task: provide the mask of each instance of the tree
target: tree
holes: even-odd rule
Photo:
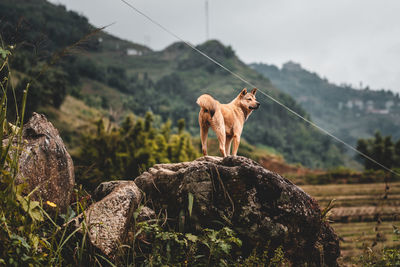
[[[383,141],[384,145],[384,150],[383,154],[382,163],[383,165],[389,168],[392,168],[395,162],[395,148],[391,138],[391,136],[386,136]]]
[[[82,139],[79,153],[75,160],[78,166],[77,180],[91,190],[95,188],[100,182],[107,180],[126,179],[130,179],[134,178],[147,169],[157,163],[161,163],[178,162],[192,160],[199,156],[199,152],[193,147],[190,135],[184,131],[185,121],[181,119],[178,123],[179,127],[178,134],[171,134],[171,122],[167,121],[160,129],[153,128],[153,123],[154,117],[152,113],[147,113],[144,120],[141,118],[134,120],[132,116],[126,117],[120,128],[107,131],[105,129],[103,120],[97,121],[97,132],[93,135],[87,135]]]
[[[400,139],[395,145],[393,142],[391,136],[387,136],[383,137],[379,132],[376,132],[373,138],[369,139],[359,139],[357,143],[357,150],[369,157],[373,159],[387,168],[400,167]],[[362,156],[358,155],[357,158],[363,160],[365,169],[372,169],[376,170],[383,169],[383,167]]]

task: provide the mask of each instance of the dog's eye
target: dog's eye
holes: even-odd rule
[[[250,98],[245,99],[250,101],[252,99]]]

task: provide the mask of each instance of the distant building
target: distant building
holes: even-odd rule
[[[387,109],[381,109],[377,110],[372,110],[372,112],[370,113],[377,114],[389,114],[389,110]]]
[[[386,101],[385,106],[387,110],[390,110],[393,105],[394,107],[394,101],[390,100],[388,101]]]
[[[137,50],[133,48],[127,48],[126,50],[126,54],[129,56],[142,55],[142,51]]]
[[[358,107],[359,110],[363,110],[364,108],[364,104],[362,100],[357,100],[359,99],[355,100],[354,101],[354,106]]]
[[[390,107],[394,105],[394,102],[392,101],[387,101],[385,104],[385,108],[383,109],[376,109],[374,106],[374,102],[372,100],[368,100],[366,104],[366,111],[367,113],[376,114],[389,114],[390,112]]]
[[[368,112],[372,112],[370,111],[374,110],[374,102],[372,100],[368,100],[366,104],[366,111]]]
[[[352,109],[353,107],[353,102],[350,100],[348,100],[346,104],[346,106],[348,109]]]

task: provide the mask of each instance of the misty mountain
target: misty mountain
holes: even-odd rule
[[[380,131],[384,135],[391,135],[397,140],[400,136],[400,101],[399,94],[395,94],[388,90],[372,90],[368,87],[360,89],[356,89],[349,85],[344,84],[338,85],[331,83],[326,79],[321,77],[316,73],[311,72],[305,69],[299,64],[292,62],[288,62],[280,68],[270,64],[256,63],[250,64],[251,67],[270,80],[274,86],[293,97],[311,116],[312,120],[322,127],[350,144],[355,145],[358,139],[372,137],[376,131]]]

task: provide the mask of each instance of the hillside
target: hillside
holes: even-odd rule
[[[185,118],[191,133],[198,135],[198,124],[197,120],[198,108],[195,103],[197,97],[203,93],[209,93],[222,102],[230,102],[245,85],[228,74],[187,47],[182,43],[175,43],[160,51],[153,52],[149,51],[136,55],[126,56],[127,50],[116,48],[120,47],[118,39],[113,39],[115,50],[105,49],[101,43],[99,49],[89,55],[90,59],[99,64],[111,66],[119,69],[119,82],[115,85],[119,91],[129,95],[123,103],[126,108],[132,110],[135,114],[142,115],[149,110],[161,116],[163,120],[168,119],[175,121],[180,118]],[[262,103],[262,108],[252,114],[245,126],[243,137],[250,143],[254,145],[265,145],[273,148],[280,153],[290,162],[299,162],[310,167],[327,167],[341,164],[340,149],[328,139],[290,115],[280,107],[259,95]],[[270,82],[246,66],[235,54],[231,47],[227,47],[216,41],[210,41],[198,46],[198,48],[215,58],[235,71],[242,74],[263,89],[282,101],[293,109],[304,115],[307,115],[290,97],[273,87]],[[97,94],[102,95],[101,90]]]
[[[253,69],[257,71],[265,77],[268,77],[275,86],[284,92],[292,96],[311,116],[312,120],[335,135],[354,145],[359,138],[367,138],[373,136],[376,131],[379,131],[385,135],[391,135],[397,140],[400,136],[400,99],[398,94],[394,94],[390,91],[381,90],[379,91],[372,90],[367,87],[363,89],[355,89],[349,85],[337,85],[332,83],[316,74],[302,68],[300,64],[288,62],[280,69],[276,66],[259,63],[250,65]]]
[[[88,23],[87,19],[61,6],[55,6],[43,0],[15,1],[5,0],[0,5],[0,16],[3,20],[1,31],[5,44],[17,44],[16,55],[11,65],[18,71],[20,80],[25,81],[34,76],[36,82],[30,90],[30,104],[28,111],[40,110],[45,113],[50,111],[57,125],[63,125],[61,133],[66,140],[71,140],[71,146],[77,146],[79,131],[74,128],[75,119],[71,116],[59,123],[59,114],[53,110],[60,108],[67,94],[84,101],[86,105],[99,110],[99,114],[118,124],[129,112],[141,116],[150,111],[157,115],[155,123],[160,124],[169,118],[174,122],[181,118],[185,119],[188,130],[192,134],[198,135],[196,98],[203,93],[210,93],[222,102],[227,102],[234,98],[245,85],[221,69],[181,43],[175,43],[160,51],[153,51],[148,48],[110,35],[105,32],[98,32]],[[315,168],[325,168],[343,164],[342,150],[329,139],[265,98],[258,94],[262,106],[249,119],[244,128],[243,138],[251,144],[270,147],[282,154],[287,161]],[[230,46],[225,46],[214,39],[198,46],[198,48],[240,74],[302,115],[309,116],[289,95],[280,91],[266,79],[241,61]],[[40,66],[46,63],[54,63],[43,72]],[[60,58],[51,57],[52,52],[61,51]],[[75,42],[79,42],[66,52],[62,50]],[[21,94],[23,89],[16,90]]]

